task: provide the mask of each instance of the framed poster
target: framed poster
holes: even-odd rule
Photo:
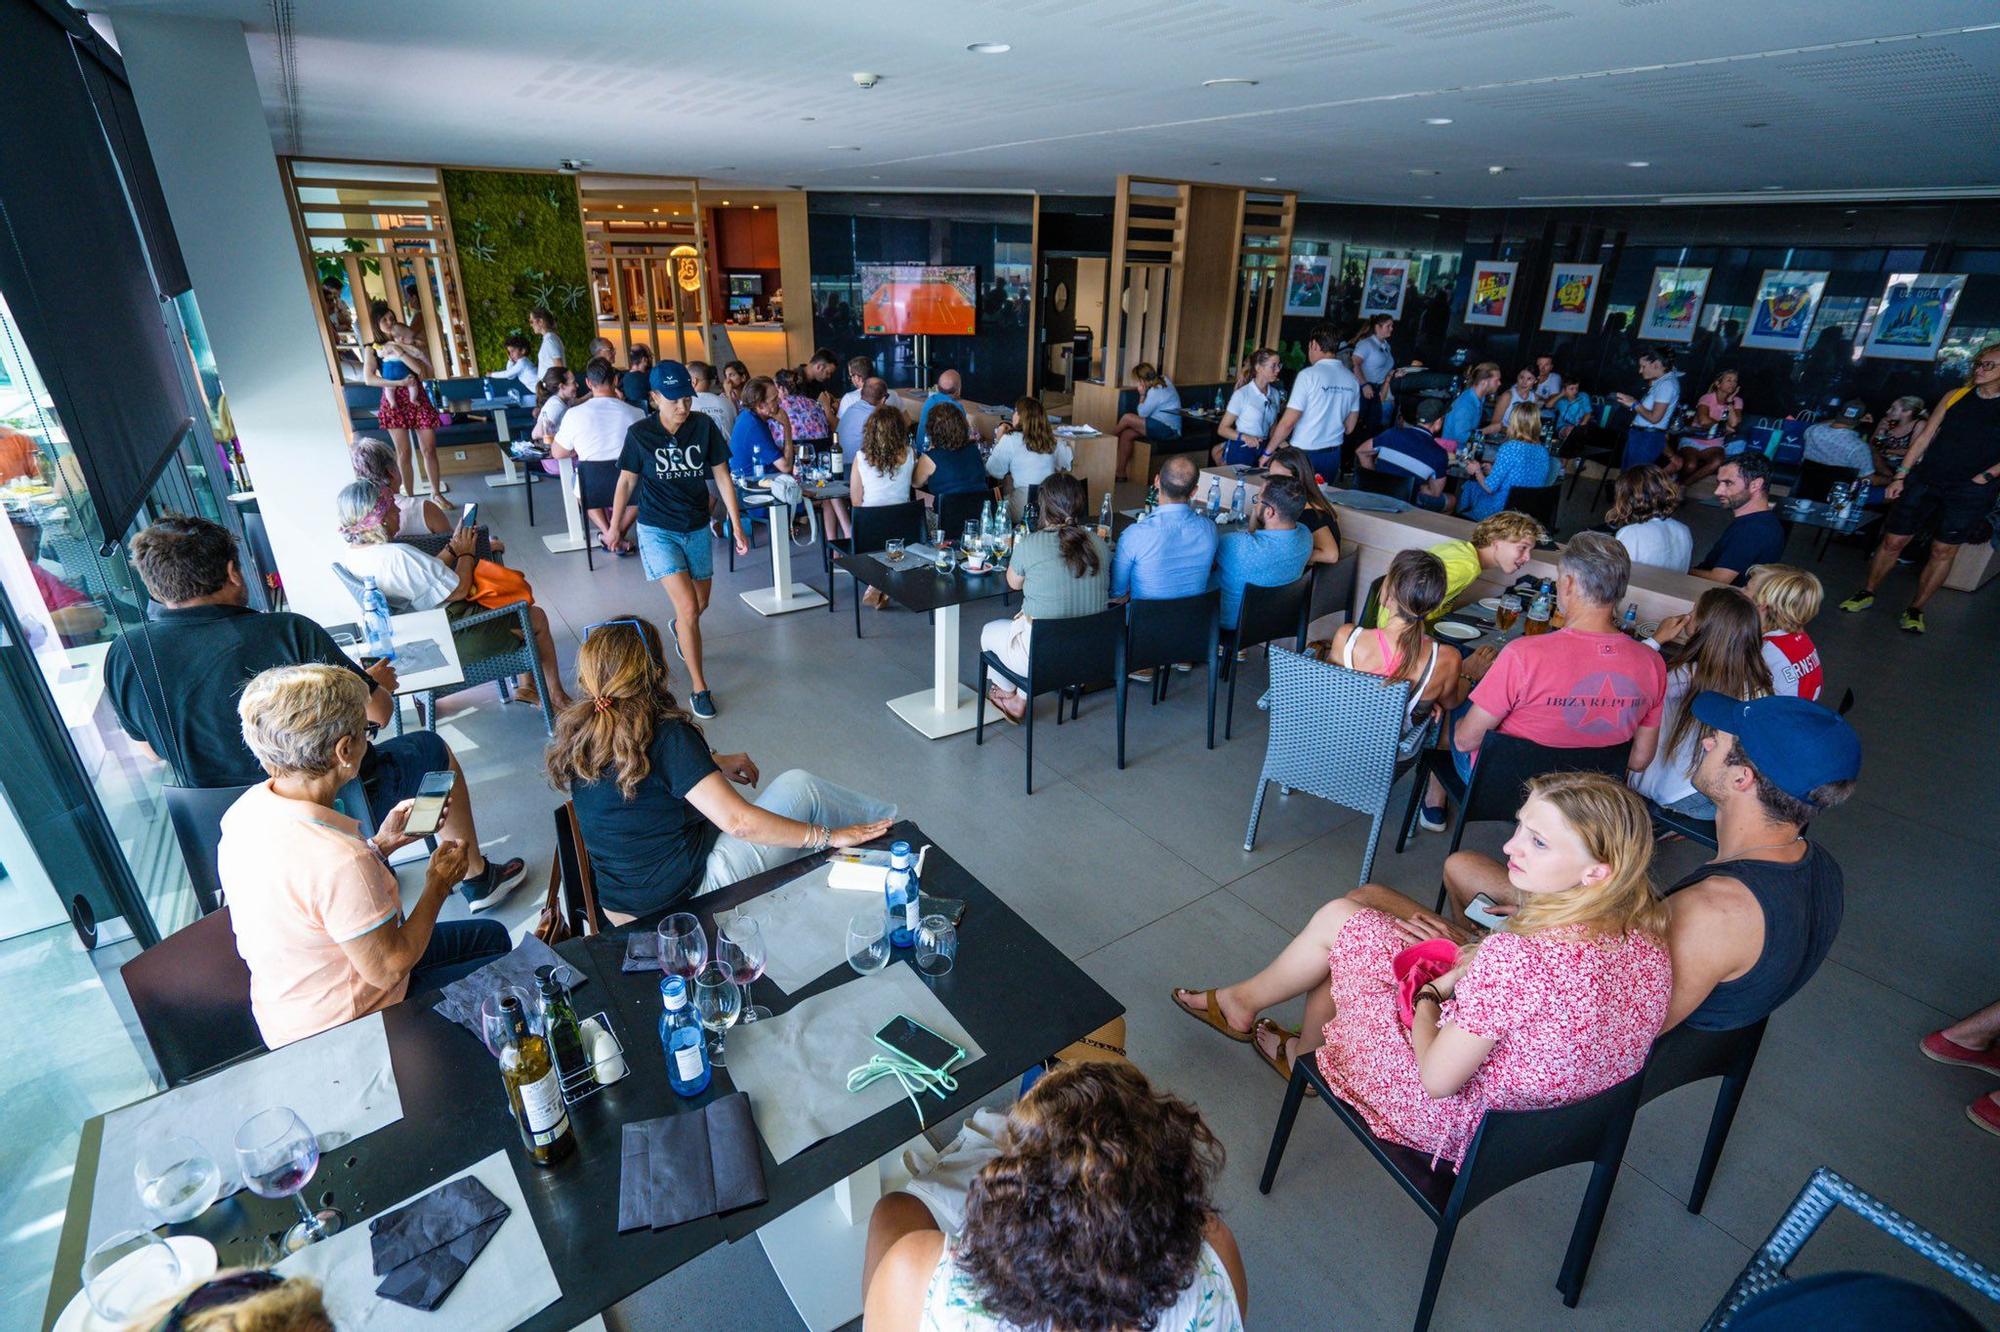
[[[1515,292],[1518,264],[1513,261],[1480,260],[1474,263],[1465,318],[1467,325],[1505,326]]]
[[[1283,312],[1286,317],[1320,317],[1325,314],[1330,290],[1333,255],[1292,255],[1290,263]]]
[[[1386,315],[1401,318],[1406,297],[1412,260],[1405,258],[1374,258],[1369,261],[1365,274],[1359,316],[1364,319],[1376,315]]]
[[[1829,276],[1826,271],[1779,270],[1767,269],[1763,273],[1740,344],[1745,347],[1799,353],[1806,351],[1806,340]]]
[[[1552,266],[1549,287],[1540,322],[1540,328],[1545,331],[1582,333],[1589,331],[1589,322],[1601,282],[1602,265],[1593,263],[1558,263]]]
[[[1712,272],[1711,268],[1673,267],[1655,267],[1636,337],[1641,341],[1666,341],[1691,343],[1697,327],[1697,319]]]
[[[1966,281],[1965,274],[1901,274],[1891,274],[1862,352],[1865,357],[1927,361],[1935,359]]]

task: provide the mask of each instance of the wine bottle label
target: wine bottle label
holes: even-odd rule
[[[524,1119],[537,1146],[545,1145],[560,1137],[566,1128],[566,1113],[559,1076],[552,1066],[550,1072],[536,1082],[521,1084],[519,1091]]]
[[[703,1070],[703,1050],[699,1042],[676,1049],[674,1055],[676,1070],[680,1079],[685,1082],[693,1082],[699,1079]]]

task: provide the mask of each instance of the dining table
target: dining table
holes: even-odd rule
[[[926,738],[939,739],[973,729],[976,719],[976,695],[960,681],[960,608],[968,603],[1008,594],[1004,562],[974,573],[955,561],[951,569],[939,569],[932,548],[917,547],[905,552],[903,560],[894,566],[883,561],[884,552],[834,552],[833,565],[911,611],[933,615],[933,675],[931,687],[888,700],[889,708]]]

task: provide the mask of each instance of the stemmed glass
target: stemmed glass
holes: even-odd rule
[[[219,1167],[198,1141],[186,1136],[168,1136],[143,1143],[136,1157],[134,1168],[135,1184],[140,1200],[160,1221],[171,1224],[188,1222],[203,1213],[219,1195],[221,1179]]]
[[[768,957],[768,948],[760,923],[754,916],[741,913],[717,929],[715,959],[728,969],[743,991],[742,1022],[751,1023],[770,1017],[770,1010],[752,1003],[751,985],[765,973]]]
[[[316,1171],[321,1153],[316,1139],[294,1110],[280,1106],[265,1109],[247,1119],[235,1135],[235,1150],[247,1187],[259,1196],[269,1198],[293,1197],[302,1218],[285,1233],[283,1244],[288,1254],[339,1231],[342,1220],[340,1213],[329,1209],[315,1213],[306,1203],[302,1193]]]
[[[517,1001],[532,1030],[538,1033],[543,1029],[539,995],[533,995],[519,986],[500,986],[482,1000],[480,1012],[481,1038],[492,1056],[498,1059],[503,1048],[512,1037],[512,1023],[503,1013],[501,1007],[502,999],[510,996]]]
[[[720,962],[710,962],[701,969],[694,980],[694,1001],[696,1013],[702,1025],[714,1038],[710,1061],[716,1066],[725,1066],[724,1037],[727,1029],[738,1021],[741,1012],[742,995],[728,968]]]
[[[706,934],[699,920],[690,913],[673,913],[664,918],[657,928],[659,965],[663,974],[679,975],[691,983],[709,959]]]

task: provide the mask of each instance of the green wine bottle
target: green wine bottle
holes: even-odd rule
[[[542,966],[535,973],[544,1011],[544,1028],[567,1101],[592,1088],[594,1080],[584,1048],[580,1027],[567,987],[558,976],[556,966]]]

